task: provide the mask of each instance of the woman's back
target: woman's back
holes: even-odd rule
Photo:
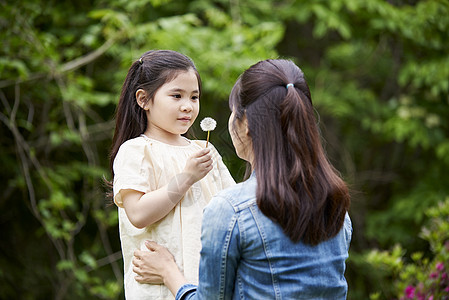
[[[336,236],[315,246],[308,245],[301,242],[293,243],[279,225],[269,219],[261,212],[256,203],[256,179],[254,173],[248,180],[218,194],[205,210],[202,227],[202,242],[203,246],[200,265],[200,286],[198,290],[198,299],[218,298],[223,299],[346,299],[347,285],[344,275],[345,267],[352,232],[351,221],[346,214],[344,225]]]

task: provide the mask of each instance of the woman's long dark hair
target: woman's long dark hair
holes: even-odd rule
[[[198,80],[199,92],[201,95],[201,78],[192,60],[186,56],[175,51],[167,50],[155,50],[144,53],[139,60],[135,61],[131,66],[124,82],[116,112],[116,124],[112,144],[110,156],[110,166],[111,174],[113,174],[113,163],[120,146],[127,140],[137,137],[145,131],[148,123],[145,110],[138,105],[135,94],[138,89],[142,89],[146,91],[147,95],[146,101],[152,101],[155,94],[162,85],[174,79],[180,72],[194,70]]]
[[[327,159],[323,149],[309,89],[302,71],[291,61],[278,59],[258,62],[243,73],[235,85],[230,96],[230,105],[236,116],[235,123],[246,115],[254,156],[253,166],[257,180],[257,204],[261,211],[268,217],[279,224],[290,239],[295,242],[301,240],[305,243],[315,245],[334,236],[340,231],[350,204],[350,198],[347,186]]]

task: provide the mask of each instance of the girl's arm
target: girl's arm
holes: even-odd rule
[[[199,151],[188,159],[183,172],[175,176],[168,184],[157,190],[145,193],[130,189],[125,189],[120,191],[123,201],[123,206],[131,223],[138,228],[143,228],[156,222],[165,217],[182,198],[191,186],[196,182],[204,177],[212,168],[212,158],[210,154],[210,149],[206,148]]]

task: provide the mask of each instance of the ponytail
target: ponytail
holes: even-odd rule
[[[345,213],[349,208],[349,195],[346,185],[326,158],[322,145],[308,86],[300,69],[290,61],[282,60],[268,60],[260,62],[244,72],[231,93],[230,102],[238,120],[245,113],[248,123],[249,133],[252,141],[257,187],[256,195],[259,208],[266,216],[281,226],[286,234],[294,242],[301,240],[305,243],[315,245],[336,235],[343,225]],[[294,86],[286,86],[292,82]]]

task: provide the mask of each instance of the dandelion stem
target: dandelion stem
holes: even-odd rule
[[[207,136],[206,149],[208,146],[209,139],[210,131],[207,132]]]

